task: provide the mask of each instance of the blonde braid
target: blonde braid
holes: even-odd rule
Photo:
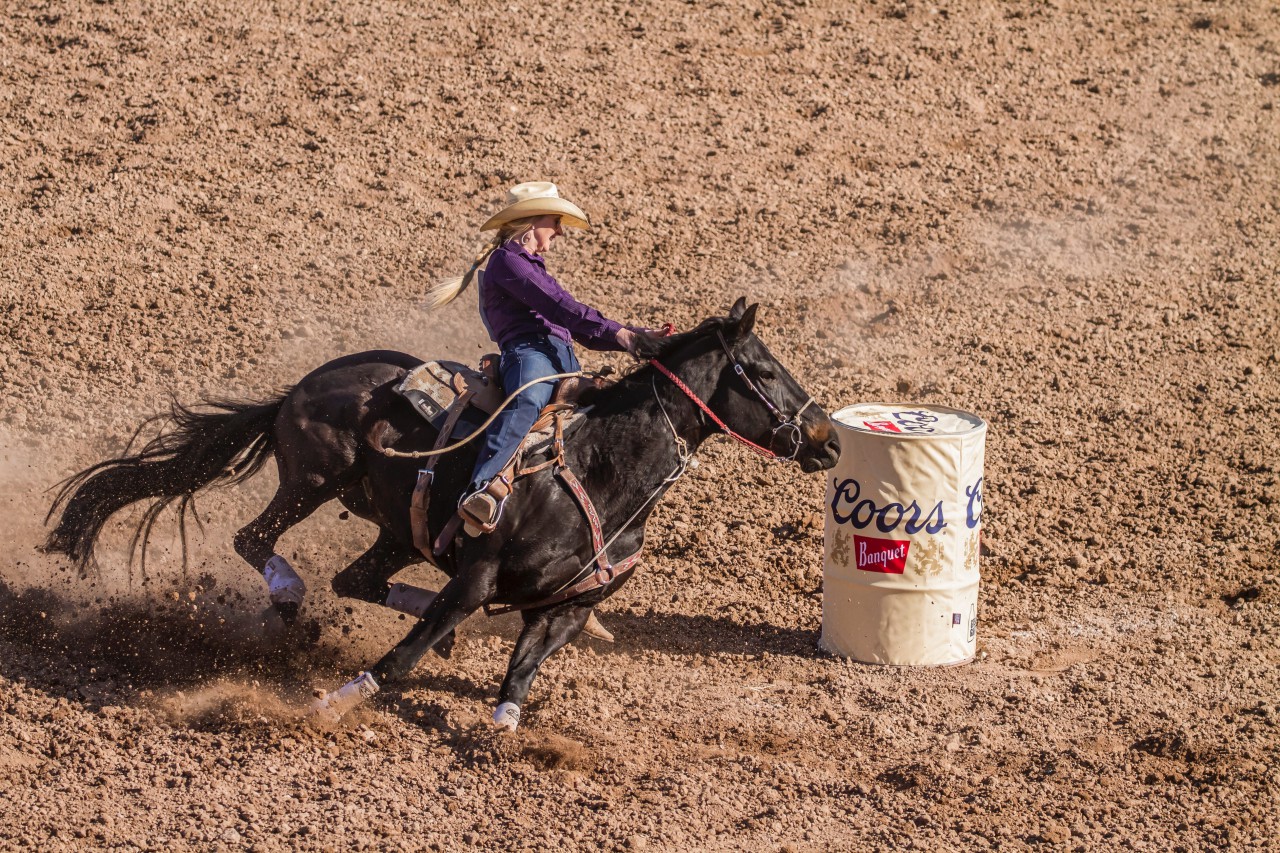
[[[532,227],[532,217],[513,221],[502,226],[494,237],[476,257],[473,263],[464,275],[443,280],[431,288],[427,294],[427,309],[432,310],[447,305],[463,293],[471,284],[477,271],[494,251],[508,241],[521,239]]]

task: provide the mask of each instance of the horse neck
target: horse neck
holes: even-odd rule
[[[602,394],[595,406],[600,413],[600,425],[612,443],[608,452],[619,468],[630,467],[645,479],[662,479],[679,463],[680,451],[672,432],[685,442],[688,454],[696,453],[703,441],[716,432],[716,428],[691,399],[651,365],[645,365]],[[706,399],[714,389],[704,365],[698,365],[698,369],[687,363],[669,368],[700,397]]]

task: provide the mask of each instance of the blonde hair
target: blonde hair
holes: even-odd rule
[[[511,221],[501,226],[495,235],[477,256],[465,274],[445,279],[433,286],[427,293],[427,309],[432,310],[447,305],[463,293],[472,282],[477,271],[497,248],[512,240],[521,240],[532,228],[535,217],[527,217]]]

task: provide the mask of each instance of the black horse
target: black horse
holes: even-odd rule
[[[159,510],[178,501],[180,520],[196,490],[245,481],[274,454],[280,484],[267,509],[235,535],[235,550],[268,580],[273,605],[288,624],[296,620],[305,585],[274,550],[278,537],[333,498],[381,529],[373,546],[332,579],[336,594],[381,604],[387,601],[390,577],[425,557],[413,544],[409,507],[419,465],[412,459],[387,457],[380,449],[417,450],[431,447],[436,433],[392,388],[421,360],[398,352],[374,351],[337,358],[309,374],[290,390],[265,404],[209,403],[202,412],[175,406],[173,427],[136,452],[93,465],[65,482],[49,514],[62,513],[45,550],[64,553],[86,566],[105,520],[129,503],[151,500],[134,536],[145,552],[147,536]],[[812,473],[834,466],[840,448],[829,418],[752,332],[757,310],[739,299],[727,317],[710,318],[691,331],[648,343],[641,357],[651,361],[596,393],[566,443],[565,461],[591,496],[614,559],[639,552],[651,509],[705,439],[724,430]],[[562,482],[548,470],[516,481],[513,494],[493,534],[461,539],[435,562],[450,578],[403,640],[368,672],[381,686],[405,678],[426,651],[451,644],[454,627],[483,605],[500,604],[521,606],[524,623],[501,688],[498,721],[514,728],[536,672],[548,657],[579,634],[595,606],[618,589],[627,577],[552,604],[541,603],[588,572],[596,550],[582,509]],[[448,523],[472,468],[475,452],[470,446],[443,457],[437,465],[428,520],[432,538]]]

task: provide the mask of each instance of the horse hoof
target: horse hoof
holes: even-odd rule
[[[300,609],[300,603],[294,602],[275,602],[272,606],[285,626],[291,628],[297,621]]]
[[[596,616],[593,610],[588,616],[587,620],[582,630],[587,635],[606,642],[613,643],[615,639],[613,634],[603,626]]]
[[[279,644],[287,637],[289,632],[288,627],[283,621],[277,609],[273,606],[269,606],[261,611],[260,617],[264,640],[273,645]]]
[[[342,718],[359,704],[376,693],[380,688],[371,674],[367,672],[361,672],[358,676],[332,693],[322,694],[309,705],[305,718],[307,723],[313,727],[321,730],[335,728],[340,722]]]
[[[323,695],[310,702],[302,719],[308,727],[319,732],[328,732],[338,727],[342,717],[327,706],[327,695]]]
[[[314,648],[318,644],[321,632],[320,623],[315,619],[299,620],[295,614],[292,619],[287,619],[281,615],[277,606],[274,605],[263,610],[261,616],[264,640],[273,646],[286,650]]]
[[[501,731],[514,732],[518,728],[520,717],[520,706],[510,702],[504,702],[499,705],[493,714],[493,725]]]

